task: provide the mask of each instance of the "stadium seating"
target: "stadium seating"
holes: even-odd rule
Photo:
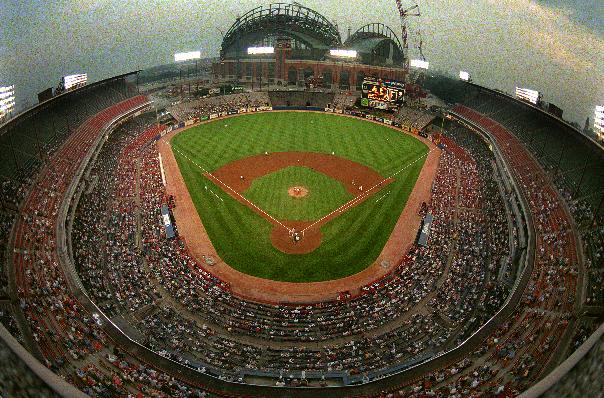
[[[212,97],[181,103],[168,107],[168,110],[177,121],[185,121],[190,120],[196,117],[206,117],[211,114],[218,114],[222,112],[227,112],[233,110],[238,110],[242,108],[271,106],[268,94],[263,92],[253,92]]]
[[[521,141],[550,175],[558,188],[568,193],[570,199],[587,202],[596,209],[604,193],[604,181],[600,177],[604,171],[604,155],[593,144],[589,144],[587,139],[563,124],[542,113],[533,110],[527,106],[502,95],[485,90],[469,87],[471,94],[467,95],[461,102],[480,113],[498,122]]]
[[[164,188],[155,139],[165,126],[156,126],[155,114],[143,114],[115,129],[92,158],[80,182],[70,239],[77,272],[92,300],[126,335],[159,355],[227,381],[242,383],[261,374],[265,384],[288,383],[305,371],[317,386],[325,375],[338,385],[379,379],[459,345],[495,315],[508,298],[518,272],[511,254],[519,250],[521,224],[507,207],[520,201],[505,189],[493,150],[472,128],[453,122],[433,139],[443,148],[427,209],[434,215],[429,247],[415,246],[401,254],[402,260],[392,272],[362,288],[361,294],[346,299],[305,305],[254,302],[232,294],[229,286],[192,257],[184,239],[167,240],[159,218],[161,205],[173,205]],[[555,362],[554,357],[581,343],[590,330],[590,325],[574,325],[581,264],[570,209],[576,217],[589,211],[588,200],[565,205],[565,185],[559,194],[547,173],[552,164],[527,151],[526,141],[542,133],[534,122],[502,107],[497,99],[471,98],[476,109],[459,105],[452,109],[460,118],[489,132],[494,138],[528,202],[536,233],[536,258],[528,285],[511,317],[503,320],[475,350],[462,358],[402,385],[389,387],[380,397],[514,395],[543,377]],[[31,330],[31,337],[45,365],[90,395],[208,396],[212,395],[171,377],[117,346],[97,325],[97,321],[69,291],[69,278],[58,264],[57,219],[61,202],[81,162],[111,120],[148,101],[145,97],[134,97],[114,105],[117,95],[95,99],[104,110],[85,120],[51,152],[39,173],[14,189],[22,193],[0,210],[1,245],[10,245],[10,226],[16,221],[12,259],[21,307]],[[263,93],[244,93],[175,105],[170,112],[179,120],[251,106],[273,105],[273,97]],[[603,305],[601,265],[604,230],[596,225],[580,229],[587,257],[585,268],[590,282],[585,297],[591,305]],[[14,318],[0,309],[0,319],[18,331]],[[564,164],[568,172],[578,164],[569,158]],[[349,98],[334,98],[332,103],[347,104]]]
[[[355,104],[359,97],[358,92],[357,94],[351,93],[339,93],[335,94],[332,105],[333,109],[343,109],[341,110],[352,108]]]
[[[332,93],[311,92],[303,91],[269,91],[268,93],[272,106],[277,107],[309,107],[326,108],[330,104],[334,103],[334,94]]]
[[[227,285],[209,273],[189,255],[184,241],[165,241],[163,229],[157,221],[160,204],[167,203],[161,180],[156,150],[151,145],[140,152],[128,150],[145,128],[129,125],[130,136],[121,129],[106,143],[91,173],[96,182],[82,197],[76,220],[74,247],[78,269],[89,290],[111,315],[128,323],[151,348],[175,359],[207,368],[232,380],[237,380],[247,371],[256,369],[277,375],[283,371],[344,371],[357,374],[383,370],[438,349],[440,345],[461,339],[462,324],[472,317],[481,321],[488,319],[500,305],[505,295],[505,286],[497,281],[498,270],[508,245],[502,201],[483,202],[483,197],[498,197],[497,185],[480,177],[492,173],[491,155],[481,141],[474,141],[473,153],[482,157],[479,163],[451,139],[440,166],[431,207],[436,216],[430,248],[418,248],[411,251],[396,271],[364,288],[364,294],[349,300],[306,306],[290,306],[246,301],[231,294]],[[472,250],[454,254],[448,237],[452,232],[492,249],[487,258]],[[106,263],[100,266],[90,256],[90,242],[99,242],[105,249]],[[169,296],[178,301],[178,311],[165,309],[162,304]],[[416,307],[422,302],[430,314],[418,313]],[[127,255],[138,250],[146,255],[138,259]],[[461,266],[470,258],[475,258],[474,267]],[[491,305],[477,309],[476,304],[485,301]],[[451,262],[451,271],[444,278],[447,262]],[[459,167],[474,171],[462,174],[457,173]],[[456,213],[460,213],[458,222],[450,222]],[[136,197],[134,186],[145,196]],[[229,356],[216,356],[217,352],[228,352]],[[186,341],[196,341],[191,348]],[[391,328],[393,318],[398,326]]]
[[[165,387],[165,394],[174,389],[187,390],[187,387],[149,369],[134,359],[121,359],[106,336],[96,326],[96,319],[86,312],[73,296],[68,293],[67,280],[58,265],[54,230],[60,202],[70,180],[79,164],[105,126],[115,118],[146,103],[146,98],[141,96],[129,99],[108,108],[82,124],[67,141],[49,160],[48,166],[42,170],[42,175],[33,183],[31,190],[21,208],[21,214],[16,226],[15,247],[13,259],[16,269],[16,280],[22,308],[30,324],[32,336],[47,366],[56,373],[65,373],[73,383],[87,393],[99,396],[125,394],[138,391],[148,393]],[[78,361],[75,373],[69,363]]]

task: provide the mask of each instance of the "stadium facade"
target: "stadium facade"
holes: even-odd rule
[[[359,88],[365,75],[401,81],[405,80],[406,70],[402,67],[405,55],[400,40],[391,28],[381,23],[370,23],[360,28],[343,41],[337,26],[322,15],[311,9],[297,4],[275,3],[265,7],[261,6],[253,9],[237,19],[224,36],[220,54],[220,61],[213,65],[214,78],[245,83],[305,86],[309,79],[318,80],[323,87],[330,88],[352,89]],[[346,58],[330,55],[333,49],[343,49],[355,52],[357,57]],[[248,54],[248,48],[267,47],[273,48],[274,52],[267,54]]]

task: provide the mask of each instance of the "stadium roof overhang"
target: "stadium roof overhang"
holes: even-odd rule
[[[221,58],[227,58],[244,54],[247,48],[253,46],[267,37],[273,36],[293,38],[303,43],[311,49],[324,50],[341,46],[341,38],[336,26],[314,10],[297,4],[275,3],[266,7],[262,6],[253,9],[237,19],[224,36],[221,49]]]

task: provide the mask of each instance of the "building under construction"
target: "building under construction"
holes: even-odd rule
[[[244,83],[259,87],[264,84],[279,85],[294,85],[300,87],[311,85],[347,90],[360,89],[365,76],[404,81],[407,73],[404,47],[396,33],[383,23],[370,23],[353,32],[349,30],[347,39],[343,41],[336,25],[314,10],[297,4],[274,3],[268,6],[256,7],[237,19],[224,36],[219,61],[212,66],[215,79]]]

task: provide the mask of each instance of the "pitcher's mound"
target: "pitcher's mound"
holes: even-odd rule
[[[288,194],[292,197],[297,198],[301,198],[307,196],[309,192],[307,188],[300,186],[293,186],[295,187],[290,187],[288,190]]]

